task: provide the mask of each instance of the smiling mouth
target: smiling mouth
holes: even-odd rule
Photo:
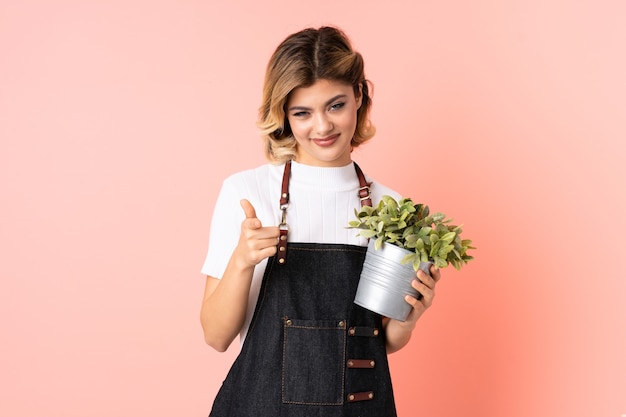
[[[311,139],[313,142],[319,146],[329,146],[335,143],[339,136],[339,134],[334,134],[336,135],[332,135],[325,138],[319,138]]]

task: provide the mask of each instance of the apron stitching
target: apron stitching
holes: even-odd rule
[[[362,253],[362,250],[354,249],[341,249],[327,248],[323,249],[323,248],[318,249],[314,248],[290,248],[290,250],[297,251],[302,251],[323,252],[321,251],[330,252],[347,252]],[[365,246],[361,247],[362,246],[357,246],[360,248],[366,248]]]

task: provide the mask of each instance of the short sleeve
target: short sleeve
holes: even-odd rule
[[[241,224],[245,217],[244,213],[240,205],[240,201],[242,197],[231,177],[223,182],[221,189],[216,202],[211,222],[208,251],[204,264],[201,270],[202,273],[216,278],[221,278],[239,239]]]

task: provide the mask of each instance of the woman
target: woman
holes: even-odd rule
[[[430,276],[418,270],[413,286],[422,296],[420,300],[407,296],[406,301],[414,307],[405,323],[386,318],[355,305],[353,301],[368,242],[346,227],[360,204],[377,204],[383,194],[400,197],[395,191],[365,177],[351,158],[351,151],[372,137],[375,130],[369,120],[371,98],[361,55],[353,50],[347,38],[338,28],[324,27],[317,29],[307,29],[289,36],[276,49],[267,66],[259,124],[264,136],[269,164],[233,175],[224,181],[213,215],[208,255],[202,271],[208,276],[200,315],[206,342],[218,351],[225,351],[239,333],[244,345],[215,400],[211,416],[396,416],[387,356],[408,343],[417,320],[431,304],[440,272],[432,267]]]

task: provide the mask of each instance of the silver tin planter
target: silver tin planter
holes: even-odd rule
[[[412,252],[391,244],[384,244],[377,251],[374,246],[376,239],[370,239],[354,302],[360,306],[389,318],[405,321],[411,310],[412,306],[404,299],[407,294],[418,298],[422,296],[411,286],[411,282],[416,278],[416,273],[411,264],[400,264],[403,257]],[[431,262],[421,262],[419,268],[430,275],[429,270]]]

